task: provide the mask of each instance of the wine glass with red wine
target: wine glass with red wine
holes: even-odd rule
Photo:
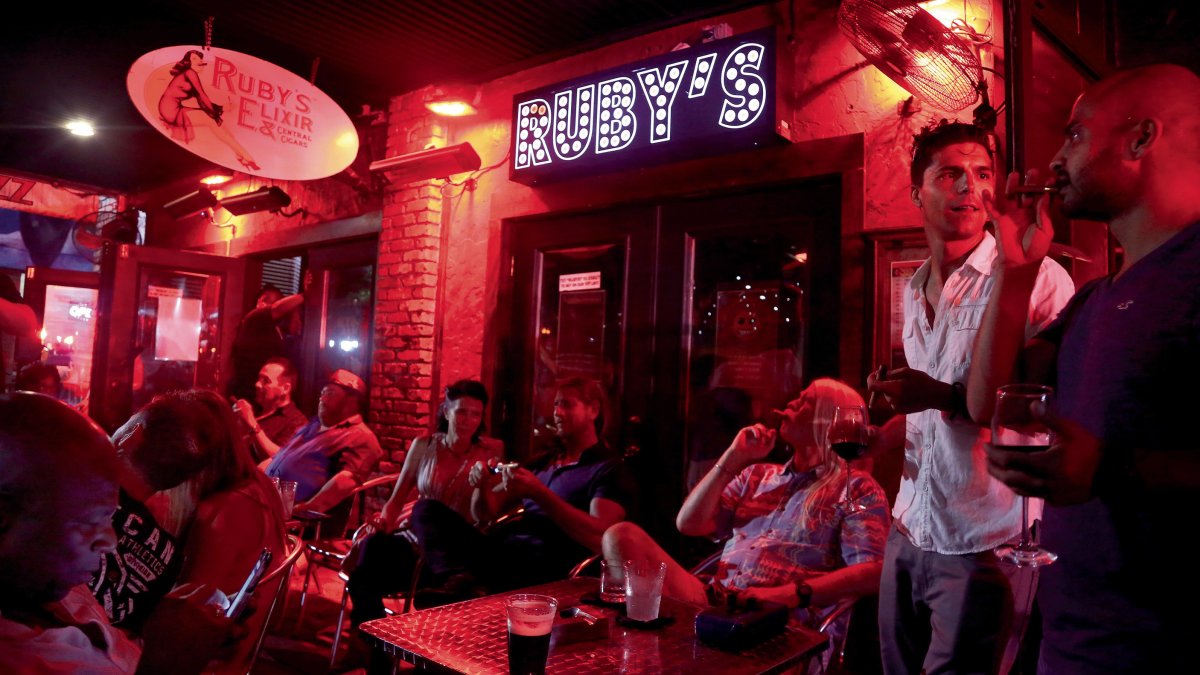
[[[992,422],[992,444],[997,448],[1012,451],[1038,452],[1047,450],[1051,443],[1051,433],[1047,426],[1036,418],[1031,410],[1032,403],[1048,404],[1053,392],[1052,387],[1029,384],[1010,384],[998,388]],[[1057,559],[1057,555],[1038,546],[1031,536],[1028,524],[1028,499],[1020,496],[1021,502],[1021,534],[1018,544],[1004,544],[995,549],[996,556],[1003,562],[1020,567],[1034,567],[1050,565]]]
[[[850,462],[864,455],[868,446],[869,434],[867,413],[864,406],[837,406],[835,410],[829,428],[827,437],[831,450],[845,461],[846,475],[845,498],[840,504],[849,511],[862,511],[866,508],[854,502],[850,494]]]

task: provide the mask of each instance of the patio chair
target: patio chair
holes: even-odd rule
[[[828,634],[831,626],[843,616],[847,616],[847,624],[853,620],[853,610],[859,602],[877,602],[877,596],[871,595],[858,598],[846,598],[835,604],[833,611],[814,628],[824,634]],[[707,584],[711,582],[716,570],[716,565],[720,558],[723,551],[718,550],[693,567],[691,572]],[[834,652],[829,665],[831,669],[840,669],[844,666],[847,638],[851,632],[848,627],[836,642],[829,645]]]
[[[342,563],[351,546],[351,539],[347,538],[345,531],[338,531],[332,538],[317,538],[304,544],[304,548],[307,564],[304,583],[302,588],[296,625],[299,626],[303,617],[309,586],[313,578],[314,565],[328,569],[340,569]],[[399,477],[399,473],[380,476],[369,480],[356,488],[342,503],[350,502],[349,508],[351,513],[350,518],[361,520],[366,507],[365,499],[370,490],[380,487],[394,484]]]
[[[257,634],[254,646],[242,663],[223,663],[205,672],[211,673],[243,673],[247,675],[252,671],[259,655],[267,632],[277,608],[286,596],[291,572],[303,549],[301,540],[295,535],[288,535],[285,555],[261,580],[254,594],[258,612],[265,612],[266,615]]]

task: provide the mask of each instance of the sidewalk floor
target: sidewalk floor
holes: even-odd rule
[[[368,655],[365,647],[357,637],[350,634],[347,618],[337,660],[331,670],[329,661],[334,628],[342,592],[343,584],[335,571],[316,566],[301,620],[297,623],[300,598],[305,576],[307,562],[302,555],[292,573],[283,613],[277,608],[253,671],[254,675],[316,675],[348,673],[361,674]],[[401,672],[412,666],[402,663]]]

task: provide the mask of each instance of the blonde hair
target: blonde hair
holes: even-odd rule
[[[840,406],[865,406],[863,398],[850,386],[840,381],[828,378],[819,378],[811,383],[800,395],[809,394],[813,408],[813,416],[812,429],[814,446],[820,450],[824,473],[807,491],[803,512],[808,514],[821,505],[815,503],[814,497],[824,492],[823,487],[829,481],[836,480],[844,483],[846,477],[841,475],[848,468],[840,457],[833,453],[827,442],[827,434],[836,408]]]

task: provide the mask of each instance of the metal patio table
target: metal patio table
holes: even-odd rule
[[[599,581],[593,578],[576,578],[366,622],[361,627],[377,648],[427,671],[478,674],[507,674],[507,628],[504,599],[513,593],[535,593],[557,597],[560,610],[577,605],[594,614],[603,614],[610,623],[608,638],[560,644],[557,636],[552,640],[546,670],[551,675],[586,673],[699,673],[758,674],[783,672],[826,647],[826,636],[814,630],[789,626],[785,632],[740,653],[723,651],[702,644],[694,638],[694,617],[703,607],[663,597],[660,615],[675,617],[672,623],[657,629],[630,628],[617,623],[611,612],[579,603],[580,597],[597,593]]]

